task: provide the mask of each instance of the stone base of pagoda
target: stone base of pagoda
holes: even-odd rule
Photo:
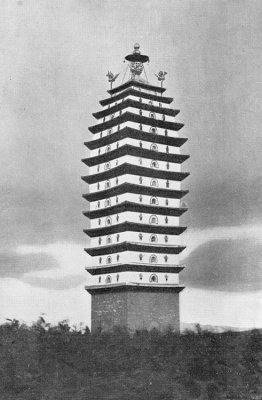
[[[132,332],[144,329],[150,330],[155,328],[162,332],[170,329],[178,333],[180,329],[179,304],[179,293],[184,287],[179,285],[141,284],[127,283],[125,284],[114,284],[106,285],[86,286],[86,290],[92,295],[92,304],[91,327],[92,331],[100,330],[105,331],[112,330],[115,326],[124,327]]]

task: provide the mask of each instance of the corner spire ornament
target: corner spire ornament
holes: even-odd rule
[[[112,89],[112,85],[115,80],[116,80],[119,75],[119,73],[115,75],[110,71],[109,70],[106,76],[108,77],[108,80],[110,84],[110,89]]]
[[[159,70],[158,74],[155,74],[155,75],[161,83],[161,87],[163,87],[163,81],[165,80],[165,76],[167,73],[168,72],[160,71]]]

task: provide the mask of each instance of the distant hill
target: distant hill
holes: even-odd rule
[[[243,328],[228,326],[205,325],[203,325],[196,323],[189,323],[181,322],[180,325],[181,332],[183,332],[187,330],[196,332],[197,331],[196,326],[199,325],[202,330],[207,330],[211,332],[221,333],[227,331],[242,332],[252,330],[252,328]],[[262,327],[261,329],[258,330],[262,330]]]

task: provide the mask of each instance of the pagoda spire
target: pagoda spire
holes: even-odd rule
[[[135,79],[141,80],[140,76],[144,70],[144,63],[149,62],[149,57],[146,55],[141,54],[140,49],[140,45],[137,43],[135,43],[133,52],[125,57],[125,60],[129,61],[129,67],[131,74],[131,79],[133,80],[137,80]]]

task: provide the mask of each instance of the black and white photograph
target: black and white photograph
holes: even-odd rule
[[[0,0],[0,374],[0,400],[262,400],[262,1],[255,0]]]

